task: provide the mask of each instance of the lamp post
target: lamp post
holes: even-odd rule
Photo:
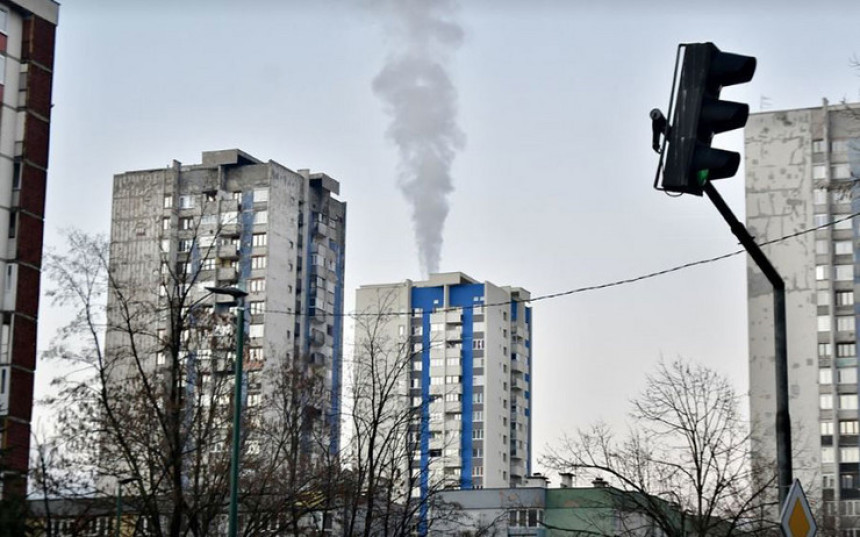
[[[230,496],[228,526],[228,537],[237,537],[238,507],[239,455],[242,406],[241,398],[242,390],[243,360],[244,328],[244,299],[248,293],[237,287],[206,287],[207,291],[217,295],[226,295],[234,298],[237,307],[236,316],[236,327],[237,333],[236,356],[234,368],[234,403],[230,479]]]
[[[121,524],[123,507],[122,498],[122,489],[123,485],[127,484],[135,480],[133,478],[125,478],[117,482],[116,518],[115,537],[121,537]]]

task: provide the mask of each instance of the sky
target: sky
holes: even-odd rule
[[[449,211],[443,227],[439,270],[464,272],[479,280],[524,287],[535,297],[628,278],[737,250],[737,242],[708,200],[692,196],[670,197],[652,188],[658,156],[651,150],[650,109],[667,109],[677,44],[712,41],[723,50],[757,57],[758,68],[751,83],[724,89],[722,97],[748,103],[753,111],[821,106],[822,99],[860,101],[860,71],[850,67],[860,50],[856,29],[860,4],[855,1],[682,2],[509,0],[456,2],[450,18],[463,35],[443,56],[456,101],[453,119],[463,137],[450,162]],[[408,204],[398,187],[398,149],[386,135],[391,119],[372,83],[386,63],[403,52],[402,37],[391,34],[390,11],[382,1],[123,1],[69,0],[61,6],[56,49],[49,181],[46,212],[46,248],[63,249],[63,231],[72,228],[108,234],[113,175],[130,170],[199,163],[203,151],[238,147],[262,160],[274,160],[290,168],[324,172],[341,182],[341,199],[347,201],[346,310],[351,311],[357,286],[423,277]],[[627,285],[534,302],[533,451],[538,456],[562,435],[600,420],[623,428],[629,405],[659,361],[680,357],[704,363],[729,377],[742,395],[747,392],[746,260],[738,257]],[[43,298],[38,345],[43,351],[65,317]],[[736,177],[715,184],[739,216],[744,214],[742,169]],[[37,369],[37,397],[47,394],[56,365],[47,362]],[[730,133],[715,138],[714,146],[742,152],[742,134]],[[35,425],[50,423],[50,415],[37,408]]]

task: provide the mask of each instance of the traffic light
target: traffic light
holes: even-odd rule
[[[756,58],[722,52],[711,42],[684,45],[685,51],[674,110],[674,119],[667,135],[668,149],[663,177],[662,188],[668,192],[687,193],[701,196],[706,181],[735,176],[740,163],[740,155],[735,152],[712,148],[711,143],[714,134],[740,128],[746,124],[750,107],[744,103],[719,100],[721,89],[726,86],[748,82],[752,79],[756,65]]]

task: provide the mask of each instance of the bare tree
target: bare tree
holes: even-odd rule
[[[48,295],[55,304],[75,309],[74,319],[56,336],[47,355],[62,361],[72,372],[55,380],[57,392],[51,400],[64,443],[57,453],[58,474],[67,478],[59,489],[67,495],[114,495],[122,482],[124,502],[138,514],[135,535],[206,536],[223,530],[229,479],[236,333],[234,317],[202,289],[201,263],[177,262],[166,255],[151,288],[130,277],[125,266],[108,263],[108,242],[102,238],[71,232],[68,253],[47,256],[46,269],[53,286]],[[295,349],[268,349],[265,364],[247,349],[244,354],[243,413],[241,448],[240,508],[244,535],[254,535],[264,529],[300,534],[301,518],[319,507],[314,498],[326,483],[335,459],[325,450],[315,457],[308,454],[325,441],[308,409],[322,408],[327,389],[321,375],[296,357]],[[213,240],[202,246],[195,235],[190,241],[191,257],[207,259],[208,249],[220,246]],[[260,388],[261,375],[276,375],[265,394]]]
[[[775,504],[770,500],[775,478],[769,464],[757,467],[751,456],[751,439],[744,421],[739,413],[737,395],[728,380],[708,368],[677,360],[668,364],[662,363],[655,374],[648,377],[645,392],[633,402],[631,415],[637,425],[623,438],[617,439],[608,427],[600,424],[566,437],[543,457],[543,463],[554,469],[589,479],[597,478],[606,479],[624,512],[641,513],[644,517],[627,517],[628,532],[635,534],[645,525],[655,525],[665,535],[725,536],[774,531],[775,526],[767,517]]]
[[[419,439],[422,427],[427,428],[429,401],[415,404],[410,394],[410,376],[413,371],[413,359],[421,353],[413,351],[413,342],[398,332],[398,322],[403,322],[393,294],[382,294],[373,312],[361,312],[356,318],[354,361],[354,378],[351,397],[352,408],[348,414],[352,432],[343,487],[342,526],[345,535],[371,535],[402,536],[429,533],[433,525],[458,516],[458,506],[443,500],[440,491],[459,486],[459,480],[453,480],[430,469],[430,460],[423,468],[418,457],[420,453]]]

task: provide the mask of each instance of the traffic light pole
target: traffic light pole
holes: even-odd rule
[[[783,505],[793,481],[792,476],[791,429],[789,413],[786,313],[785,288],[784,281],[742,223],[738,220],[710,181],[705,181],[704,191],[728,224],[734,234],[773,286],[774,300],[775,358],[776,393],[776,438],[779,496],[780,506]]]

